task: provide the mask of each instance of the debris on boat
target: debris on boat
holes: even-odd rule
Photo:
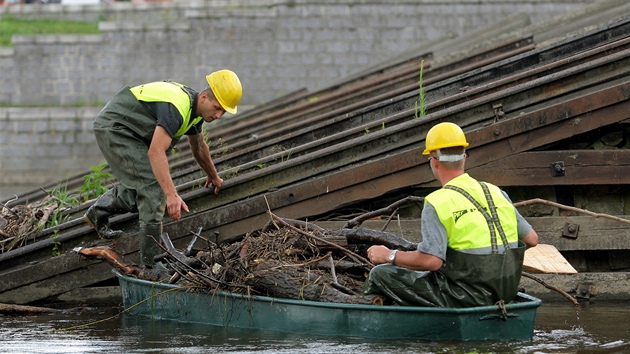
[[[203,249],[193,249],[194,241],[200,236],[196,234],[186,251],[175,250],[166,232],[161,235],[161,245],[165,252],[155,258],[169,269],[167,277],[160,279],[150,278],[143,268],[129,261],[108,246],[75,248],[76,252],[86,257],[102,259],[123,274],[147,280],[162,282],[212,291],[218,290],[245,294],[338,303],[382,304],[383,300],[375,295],[363,295],[363,285],[372,265],[363,255],[371,244],[383,244],[407,250],[416,248],[415,244],[393,234],[361,228],[332,231],[299,221],[280,218],[272,214],[272,219],[266,227],[250,234],[240,241],[218,245],[208,242],[210,247]]]
[[[262,229],[251,232],[239,241],[217,244],[203,237],[200,228],[183,251],[176,249],[167,233],[163,233],[158,240],[154,239],[165,252],[154,258],[168,271],[161,274],[145,269],[128,260],[108,246],[74,248],[74,251],[85,257],[103,259],[122,274],[152,281],[156,281],[209,291],[224,291],[243,294],[316,301],[343,303],[383,304],[384,299],[378,296],[367,296],[363,294],[363,286],[373,265],[365,257],[370,246],[377,244],[400,250],[416,250],[418,245],[395,234],[360,227],[365,220],[390,215],[390,219],[402,205],[421,202],[422,197],[407,197],[379,210],[363,214],[346,222],[345,226],[338,230],[328,230],[308,222],[281,218],[268,211],[271,220]],[[572,273],[576,272],[555,248],[540,246],[545,256],[530,252],[526,270],[537,272]],[[542,285],[558,292],[576,304],[573,298],[565,292],[539,281]],[[198,239],[203,239],[208,247],[201,249],[193,247]],[[553,254],[553,265],[546,261]],[[537,278],[524,272],[524,277]],[[535,200],[539,203],[548,201]]]

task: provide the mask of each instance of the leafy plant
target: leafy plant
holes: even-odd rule
[[[271,147],[269,151],[272,155],[280,154],[279,162],[283,162],[287,161],[291,158],[292,154],[293,144],[290,148],[286,148],[280,145],[276,145],[276,146]],[[274,156],[274,162],[276,163],[278,162],[278,158]]]
[[[287,152],[286,156],[283,151],[281,157],[281,161],[283,162],[287,161],[291,158],[292,152],[292,150],[290,149],[288,150],[284,150],[289,152]]]
[[[225,181],[226,180],[237,177],[239,173],[239,168],[232,168],[228,166],[226,166],[222,173],[223,173],[222,177]]]
[[[208,129],[208,125],[215,123],[214,121],[213,123],[207,124],[203,124],[202,127],[202,131],[204,138],[204,140],[211,150],[215,149],[218,150],[224,149],[223,150],[220,155],[219,153],[217,156],[220,156],[228,153],[232,150],[226,147],[228,147],[228,143],[223,139],[222,138],[218,138],[218,140],[214,147],[212,144],[212,140],[208,137],[210,136]]]
[[[95,198],[103,194],[108,191],[107,185],[114,181],[114,177],[111,173],[103,171],[107,164],[103,163],[102,165],[98,166],[91,166],[92,173],[83,177],[85,181],[79,191],[85,202],[86,201]]]
[[[61,243],[59,240],[58,242],[59,232],[58,230],[54,230],[54,232],[52,238],[53,239],[52,246],[53,244],[52,255],[53,257],[57,257],[57,256],[61,255]]]
[[[64,222],[68,220],[70,216],[68,215],[64,215],[63,212],[65,208],[63,208],[60,204],[53,212],[50,218],[47,223],[44,224],[46,228],[51,227],[57,226],[64,223]]]
[[[70,207],[72,207],[80,204],[79,200],[75,197],[69,194],[67,190],[67,186],[61,187],[59,184],[56,188],[49,192],[51,199],[45,203],[45,207],[43,210],[44,214],[41,221],[39,222],[38,229],[43,229],[49,227],[53,227],[63,223],[69,219],[69,215],[64,215],[63,211]]]
[[[419,83],[419,96],[418,101],[415,102],[415,118],[421,117],[426,115],[426,111],[425,92],[423,81],[423,76],[424,60],[422,60],[420,64]]]

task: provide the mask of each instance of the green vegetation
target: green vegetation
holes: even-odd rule
[[[92,173],[83,177],[84,179],[84,183],[80,189],[79,192],[85,202],[86,201],[98,197],[108,191],[107,185],[113,182],[115,178],[111,173],[103,171],[106,166],[104,162],[101,166],[91,166]]]
[[[105,163],[99,166],[91,166],[92,173],[84,176],[84,183],[79,191],[79,196],[70,194],[67,189],[67,185],[63,186],[59,185],[48,194],[52,197],[46,205],[50,208],[50,216],[40,222],[39,229],[47,228],[57,226],[67,221],[71,217],[64,212],[69,208],[79,205],[83,202],[87,202],[91,198],[96,198],[108,191],[107,185],[114,181],[114,177],[111,173],[103,171],[106,166]],[[55,230],[52,239],[52,255],[57,256],[61,254],[61,243],[58,239],[59,235],[57,230]]]
[[[52,215],[52,217],[49,221],[47,227],[55,226],[64,222],[63,212],[66,208],[76,206],[98,197],[108,191],[108,185],[115,181],[115,177],[110,173],[104,171],[107,163],[103,163],[102,165],[89,167],[92,171],[90,174],[83,176],[84,182],[78,192],[78,195],[69,193],[66,186],[57,185],[53,190],[47,193],[53,198],[49,204],[57,204],[58,206]]]
[[[54,233],[52,237],[53,240],[52,245],[53,245],[52,252],[52,256],[55,257],[60,256],[61,254],[61,243],[62,242],[58,241],[59,234],[59,230],[54,230]]]
[[[50,34],[96,34],[100,33],[98,29],[98,23],[71,21],[66,21],[43,19],[18,19],[8,16],[0,19],[0,47],[12,47],[11,37],[14,35],[27,35]]]
[[[39,229],[57,226],[68,220],[69,216],[64,214],[64,212],[67,208],[78,205],[79,203],[77,199],[69,194],[66,186],[57,185],[57,187],[48,193],[52,198],[45,205],[49,207],[51,212],[49,217],[44,219],[39,225]]]

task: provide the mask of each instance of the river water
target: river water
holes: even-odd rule
[[[466,353],[630,353],[630,303],[606,304],[588,303],[575,307],[569,303],[543,303],[538,312],[533,340],[523,341],[457,342],[447,341],[437,342],[414,340],[399,340],[393,341],[352,338],[336,338],[223,328],[197,324],[189,324],[160,320],[120,313],[120,308],[91,308],[52,314],[25,316],[0,316],[0,353],[234,353]]]

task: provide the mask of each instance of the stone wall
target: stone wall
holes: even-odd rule
[[[99,109],[120,87],[156,80],[171,79],[202,90],[205,74],[226,67],[236,71],[245,87],[241,107],[252,107],[301,88],[317,89],[346,76],[437,39],[456,36],[490,25],[516,13],[527,13],[533,23],[578,9],[594,0],[505,0],[501,1],[439,0],[396,1],[376,0],[351,0],[324,1],[295,0],[181,1],[137,4],[119,3],[87,6],[43,5],[0,6],[0,15],[27,18],[58,18],[99,22],[100,35],[55,35],[13,36],[13,48],[0,48],[0,108],[0,114],[0,197],[7,197],[8,186],[43,184],[85,171],[103,161],[90,133],[92,119]]]

